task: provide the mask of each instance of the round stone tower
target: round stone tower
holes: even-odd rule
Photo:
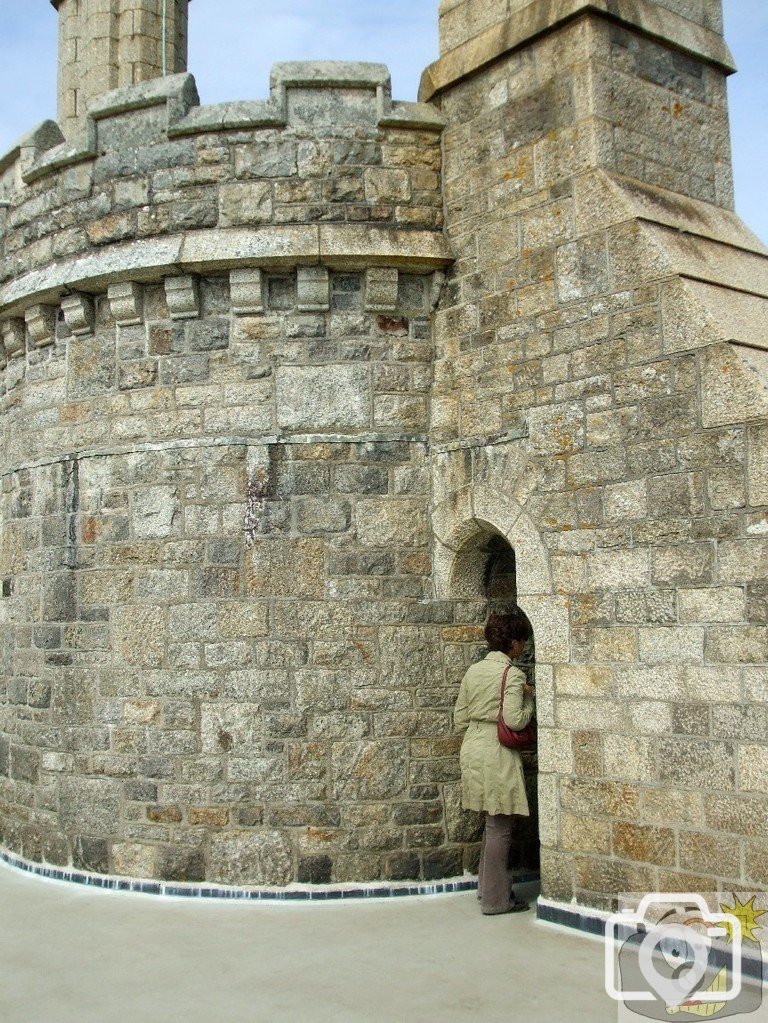
[[[430,315],[450,256],[441,230],[440,115],[428,105],[392,103],[387,68],[371,64],[280,64],[273,69],[269,100],[200,107],[191,75],[161,75],[163,37],[168,71],[184,67],[186,2],[156,4],[111,0],[61,0],[61,126],[47,121],[0,161],[2,363],[2,687],[8,698],[0,704],[0,803],[3,846],[27,860],[116,876],[247,884],[441,877],[461,873],[474,854],[459,820],[454,741],[448,740],[453,689],[443,681],[446,662],[454,674],[477,630],[462,628],[482,611],[432,599],[426,449],[431,364]]]

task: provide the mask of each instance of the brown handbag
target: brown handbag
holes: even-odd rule
[[[529,750],[536,747],[537,741],[537,726],[531,722],[523,730],[515,731],[508,727],[503,719],[503,705],[506,681],[511,665],[509,664],[502,675],[499,711],[497,726],[498,740],[505,747],[518,750]]]

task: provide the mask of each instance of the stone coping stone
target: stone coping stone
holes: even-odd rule
[[[97,120],[133,110],[174,102],[183,104],[187,110],[200,103],[194,75],[184,72],[151,79],[145,82],[119,88],[95,97],[87,106],[88,117]]]
[[[426,69],[422,77],[419,92],[419,101],[428,102],[440,92],[508,53],[584,14],[594,14],[634,28],[647,35],[702,59],[729,74],[736,70],[732,55],[721,35],[647,0],[535,0],[524,8],[449,51]]]
[[[285,114],[270,101],[257,100],[225,103],[194,108],[181,120],[168,127],[168,138],[175,138],[228,130],[244,130],[268,127],[283,127],[287,124]],[[379,117],[378,126],[440,132],[445,128],[445,119],[436,108],[428,104],[395,101],[389,110]]]
[[[334,61],[289,61],[272,64],[270,75],[270,87],[274,94],[287,87],[323,87],[334,88],[338,87],[367,89],[381,87],[387,89],[391,88],[391,77],[388,67],[382,63]]]
[[[182,119],[169,127],[168,136],[172,138],[229,130],[241,130],[265,127],[283,127],[286,123],[284,115],[271,101],[265,100],[228,102],[194,108]]]
[[[23,150],[30,150],[34,153],[43,152],[61,144],[64,140],[60,127],[54,120],[45,120],[26,133],[12,145],[10,149],[0,157],[0,174],[4,173],[8,168],[20,158]]]
[[[386,127],[412,128],[418,130],[442,131],[446,124],[444,116],[431,104],[395,101],[390,112],[381,117],[379,121],[379,126]]]
[[[25,183],[29,184],[56,171],[95,159],[97,154],[95,143],[90,142],[86,135],[72,141],[67,141],[48,150],[27,169],[22,169],[22,178]]]

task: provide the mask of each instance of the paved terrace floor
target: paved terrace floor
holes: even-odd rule
[[[603,950],[601,942],[537,923],[533,912],[489,918],[482,917],[474,893],[330,904],[263,904],[164,898],[98,891],[33,877],[0,864],[0,1021],[8,1023],[277,1023],[282,1021],[448,1023],[533,1020],[543,1023],[599,1023],[617,1020],[617,1008],[603,992]]]

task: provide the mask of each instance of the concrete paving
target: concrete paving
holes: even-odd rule
[[[36,878],[0,864],[0,1021],[8,1023],[247,1023],[308,1020],[319,1023],[406,1021],[412,1023],[537,1020],[564,1023],[614,1023],[618,1011],[602,990],[602,943],[535,922],[534,912],[488,918],[481,915],[474,893],[330,904],[270,904],[213,902],[105,892]]]

